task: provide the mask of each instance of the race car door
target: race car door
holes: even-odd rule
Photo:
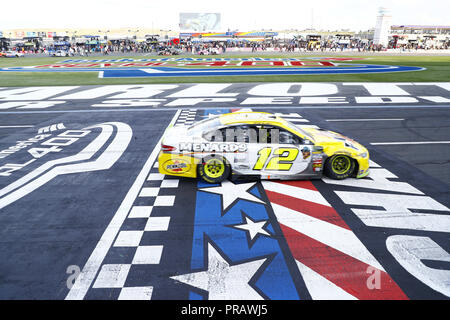
[[[292,175],[298,175],[303,173],[307,170],[311,163],[312,143],[304,140],[292,133],[282,128],[272,126],[256,125],[258,143],[250,143],[248,152],[252,159],[249,159],[251,163],[251,167],[253,174],[259,174],[263,177],[265,176],[280,177]]]

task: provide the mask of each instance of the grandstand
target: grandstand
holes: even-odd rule
[[[156,46],[160,43],[169,43],[171,39],[179,38],[182,44],[191,43],[220,43],[223,47],[226,43],[232,51],[236,48],[247,48],[253,46],[257,42],[259,46],[274,47],[279,45],[288,46],[294,45],[297,49],[314,50],[322,50],[326,48],[351,49],[362,49],[366,50],[376,45],[386,49],[450,49],[450,26],[414,25],[387,25],[385,27],[384,37],[387,41],[380,42],[377,37],[376,28],[365,31],[337,30],[317,30],[313,29],[297,30],[256,30],[243,32],[239,30],[222,32],[187,32],[179,30],[165,30],[157,28],[86,29],[24,29],[0,30],[0,50],[4,51],[13,48],[26,52],[36,52],[43,48],[56,48],[62,44],[66,47],[75,46],[83,46],[92,49],[124,43],[138,45],[145,42]]]
[[[392,47],[411,46],[427,49],[434,48],[438,49],[450,47],[450,26],[436,26],[414,25],[393,25],[391,28],[390,38]]]

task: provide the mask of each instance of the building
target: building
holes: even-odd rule
[[[381,45],[385,47],[387,47],[388,44],[391,25],[391,21],[392,17],[391,16],[388,12],[386,8],[380,8],[376,23],[373,41],[374,46],[375,45]]]
[[[446,49],[450,47],[450,26],[440,26],[418,25],[393,25],[391,28],[391,43],[392,47],[406,47],[430,49],[432,48],[437,49]]]

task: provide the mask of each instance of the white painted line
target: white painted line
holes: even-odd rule
[[[433,144],[449,144],[450,142],[450,141],[419,141],[417,142],[379,142],[369,143],[372,145],[414,145]]]
[[[142,188],[141,193],[140,191],[139,197],[154,197],[158,195],[159,191],[160,188],[156,187],[144,187],[146,188]]]
[[[162,245],[155,245],[151,246],[139,246],[136,251],[135,255],[133,259],[132,264],[159,264],[162,255],[163,247]]]
[[[174,205],[175,197],[176,196],[159,196],[155,199],[154,206],[172,206]]]
[[[167,180],[163,180],[160,187],[163,188],[178,188],[179,182],[179,180],[177,179],[165,179]]]
[[[351,230],[345,229],[330,223],[321,220],[300,212],[296,211],[274,203],[271,203],[272,207],[278,222],[313,239],[333,248],[362,262],[384,271],[383,268]]]
[[[144,231],[167,231],[169,226],[170,218],[171,217],[149,217],[146,224]]]
[[[372,168],[380,168],[381,166],[377,164],[377,163],[372,160],[369,160],[369,167]]]
[[[35,127],[32,125],[7,125],[3,126],[0,126],[0,128],[26,128]]]
[[[450,99],[444,97],[438,96],[418,96],[418,98],[419,98],[431,101],[435,103],[449,103],[450,101]]]
[[[149,218],[151,214],[153,207],[151,206],[133,206],[128,216],[128,218]]]
[[[121,231],[117,237],[117,238],[114,244],[114,247],[138,247],[144,232],[142,231]]]
[[[149,286],[149,287],[123,287],[118,298],[118,300],[151,300],[152,293],[153,291],[153,287]]]
[[[141,69],[139,70],[147,73],[163,73],[165,72],[160,70],[154,69]]]
[[[331,207],[331,206],[321,194],[320,192],[304,188],[296,187],[293,186],[271,181],[262,181],[264,189],[270,191],[280,193],[292,197],[304,200],[326,206]]]
[[[287,114],[281,113],[274,113],[274,115],[284,118],[286,117],[293,118],[302,118],[302,116],[297,113],[288,113],[290,114],[286,113]]]
[[[295,261],[297,266],[304,280],[310,294],[313,300],[358,300],[356,298],[339,287],[321,275],[317,273],[297,260]]]
[[[127,277],[131,266],[130,264],[108,264],[103,266],[98,276],[96,281],[93,286],[93,288],[121,288],[123,287]]]
[[[428,196],[386,194],[363,192],[334,191],[346,204],[351,205],[380,206],[386,210],[374,209],[351,209],[365,225],[372,227],[405,229],[412,230],[418,230],[432,232],[450,232],[450,215],[448,215],[450,209]],[[430,211],[445,211],[446,214],[426,213]],[[411,208],[425,213],[416,212],[411,212]]]
[[[393,174],[389,171],[383,168],[379,167],[375,167],[370,169],[370,179],[362,179],[350,178],[341,180],[337,180],[324,177],[322,179],[325,183],[329,184],[362,188],[395,192],[410,193],[414,194],[423,195],[423,192],[417,189],[408,183],[390,180],[398,178],[397,176]]]
[[[386,241],[386,246],[388,250],[399,264],[412,275],[434,290],[448,297],[450,294],[449,275],[448,270],[444,270],[437,268],[432,268],[425,265],[421,260],[443,261],[450,262],[450,255],[445,249],[441,247],[429,237],[421,237],[410,235],[394,235],[388,237]],[[421,267],[417,267],[418,263],[422,263]]]
[[[325,121],[332,122],[342,122],[359,121],[402,121],[406,119],[397,118],[389,119],[385,118],[387,119],[329,119]]]
[[[166,175],[159,173],[153,173],[149,174],[149,175],[147,179],[149,181],[154,181],[163,180],[165,176]]]
[[[397,105],[393,104],[388,106],[386,105],[366,105],[334,106],[325,105],[321,106],[320,105],[314,106],[284,105],[283,109],[293,109],[297,110],[310,109],[337,109],[335,108],[344,109],[385,109],[386,107],[400,109],[410,109],[425,108],[429,109],[431,108],[435,109],[450,108],[450,105]],[[50,110],[28,111],[2,111],[0,114],[37,114],[42,113],[42,114],[65,113],[81,113],[124,112],[151,112],[174,111],[174,108],[164,107],[159,108],[144,108],[138,109],[134,108],[122,109],[94,109],[96,110],[88,109],[62,110]],[[273,109],[273,106],[258,106],[258,109]],[[206,107],[197,107],[200,110],[211,108],[211,106]],[[217,109],[223,109],[225,108],[219,107]]]
[[[289,122],[296,123],[305,123],[310,121],[306,119],[293,118],[281,117],[285,120]]]
[[[115,214],[92,253],[65,299],[68,300],[82,300],[85,296],[95,277],[114,240],[126,218],[140,190],[158,155],[162,138],[161,137],[143,167]],[[170,122],[169,126],[174,124],[181,110],[178,110]]]
[[[305,127],[310,128],[317,128],[315,129],[320,128],[316,125],[310,125],[298,124],[297,126],[301,128]]]

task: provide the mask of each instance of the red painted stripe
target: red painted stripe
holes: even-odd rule
[[[288,181],[278,182],[278,181],[275,183],[281,183],[283,184],[301,188],[309,189],[310,190],[317,191],[317,190],[310,180],[293,180],[292,181]]]
[[[369,265],[339,251],[290,228],[280,224],[283,233],[294,258],[330,281],[350,294],[361,300],[406,300],[409,299],[387,273],[372,267],[371,272],[368,272]],[[378,270],[380,277],[380,288],[369,289],[367,283],[369,278],[374,274],[372,270]]]
[[[270,201],[271,202],[285,207],[308,215],[313,217],[338,226],[346,229],[351,230],[349,226],[345,222],[339,215],[332,207],[296,198],[275,192],[267,190],[265,191]]]

